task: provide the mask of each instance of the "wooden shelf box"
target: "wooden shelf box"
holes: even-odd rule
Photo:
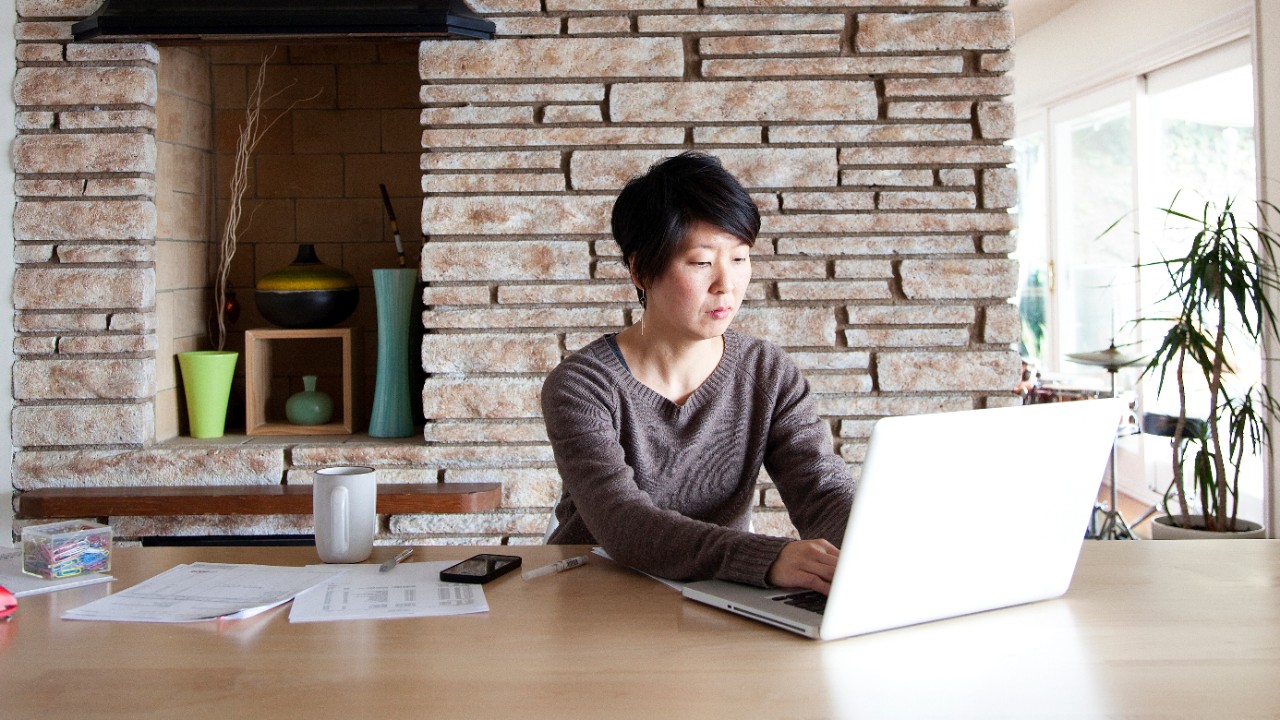
[[[272,328],[249,329],[245,333],[246,414],[246,433],[251,436],[260,435],[276,436],[289,435],[331,435],[352,434],[354,429],[353,364],[353,328],[294,329]],[[282,418],[268,418],[268,404],[271,394],[273,350],[278,350],[280,344],[301,340],[326,340],[340,342],[342,386],[340,397],[334,397],[335,417],[330,423],[308,426],[290,424]]]

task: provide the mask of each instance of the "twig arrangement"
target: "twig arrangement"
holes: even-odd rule
[[[243,200],[249,186],[249,170],[252,154],[266,133],[283,117],[301,103],[317,98],[323,91],[318,91],[310,97],[296,100],[264,123],[262,119],[263,105],[284,93],[296,83],[292,83],[264,98],[268,63],[275,53],[274,49],[261,60],[255,82],[247,99],[245,118],[238,135],[233,167],[229,183],[229,202],[225,224],[218,245],[214,273],[214,305],[215,323],[213,341],[215,349],[223,350],[226,339],[227,288],[233,259],[237,249],[243,210]]]

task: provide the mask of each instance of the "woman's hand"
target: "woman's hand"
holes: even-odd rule
[[[784,546],[776,559],[767,572],[766,579],[773,586],[811,589],[825,594],[829,594],[840,549],[823,539],[808,540],[794,541]]]

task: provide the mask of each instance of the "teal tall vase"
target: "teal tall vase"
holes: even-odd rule
[[[406,437],[413,434],[409,381],[408,348],[412,308],[417,279],[417,270],[403,269],[373,269],[378,331],[377,344],[376,384],[368,432],[371,437],[392,438]]]

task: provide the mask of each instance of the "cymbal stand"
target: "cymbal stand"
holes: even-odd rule
[[[1118,508],[1117,499],[1116,470],[1117,455],[1113,442],[1109,466],[1110,504],[1096,503],[1086,535],[1086,539],[1113,540],[1131,540],[1138,539]],[[1119,368],[1114,366],[1108,366],[1104,369],[1110,374],[1111,396],[1116,398],[1116,375]]]

